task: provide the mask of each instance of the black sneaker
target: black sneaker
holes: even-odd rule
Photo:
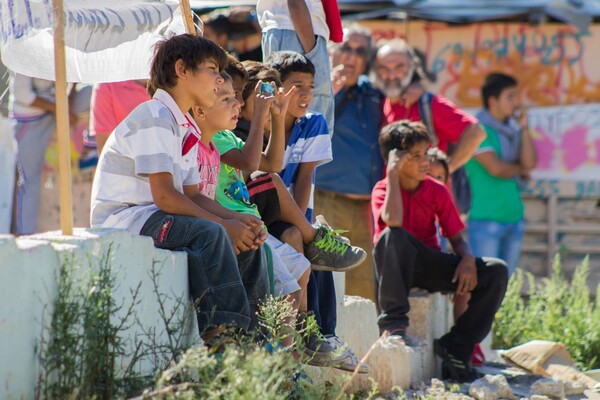
[[[455,381],[460,383],[471,382],[479,378],[479,374],[471,367],[469,360],[452,354],[448,351],[447,347],[443,345],[441,339],[434,339],[434,351],[436,355],[442,359],[442,379]]]

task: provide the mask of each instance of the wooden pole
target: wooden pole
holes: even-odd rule
[[[189,34],[195,34],[196,30],[194,24],[193,17],[189,0],[180,0],[180,4],[184,21],[185,26],[186,28],[186,32]]]
[[[64,37],[64,25],[63,0],[54,0],[53,10],[54,38],[55,74],[56,110],[56,126],[58,141],[58,162],[60,205],[60,218],[62,235],[73,235],[73,209],[71,185],[72,185],[71,174],[70,143],[69,113],[68,104],[66,73],[66,63]]]

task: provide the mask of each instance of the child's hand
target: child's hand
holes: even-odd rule
[[[223,226],[225,227],[233,245],[236,254],[247,251],[257,249],[258,245],[255,243],[256,235],[251,226],[243,222],[239,219],[228,219],[223,222]]]
[[[286,94],[282,88],[278,88],[276,93],[275,100],[272,104],[271,109],[271,113],[273,117],[281,116],[279,117],[285,117],[290,100],[294,91],[295,91],[296,87],[294,85]]]
[[[267,239],[267,233],[264,227],[264,222],[258,218],[251,215],[245,214],[240,214],[239,217],[240,222],[244,223],[255,235],[254,240],[254,245],[259,246],[263,244]]]
[[[255,87],[254,91],[255,95],[254,100],[254,114],[253,121],[255,117],[263,116],[262,117],[266,116],[272,104],[276,97],[271,95],[261,93],[260,89],[263,82],[259,81]]]
[[[388,154],[387,175],[395,175],[397,176],[405,162],[410,158],[410,154],[404,150],[392,149]]]

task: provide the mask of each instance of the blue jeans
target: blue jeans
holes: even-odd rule
[[[225,229],[216,223],[199,218],[167,214],[162,211],[158,211],[150,217],[139,234],[152,237],[155,247],[176,251],[186,251],[188,258],[188,278],[191,296],[194,302],[199,328],[201,334],[222,324],[235,325],[243,329],[256,328],[258,304],[269,292],[269,286],[265,254],[262,248],[242,253],[236,257],[233,247]]]
[[[514,272],[519,265],[524,231],[524,221],[511,223],[507,223],[485,220],[469,220],[468,225],[468,230],[469,242],[475,257],[495,257],[504,260],[507,264],[510,276]]]
[[[333,136],[335,106],[331,78],[331,69],[327,47],[327,40],[321,36],[317,36],[315,47],[307,53],[305,53],[295,31],[284,29],[271,29],[263,33],[262,41],[263,57],[265,61],[272,52],[281,51],[294,51],[303,54],[314,64],[315,68],[314,85],[315,85],[314,96],[309,108],[309,111],[322,114],[326,120],[330,136]]]

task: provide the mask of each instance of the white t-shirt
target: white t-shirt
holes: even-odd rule
[[[9,90],[9,115],[13,118],[26,118],[39,116],[49,112],[45,110],[37,107],[32,107],[31,103],[38,97],[42,98],[55,104],[55,85],[53,81],[35,78],[30,77],[16,73],[12,73],[10,77]]]
[[[256,8],[258,20],[263,32],[273,29],[280,29],[295,30],[290,15],[286,0],[258,0]],[[328,40],[329,38],[329,28],[326,22],[326,18],[322,2],[321,0],[305,0],[307,6],[311,17],[313,28],[315,34],[323,37]]]
[[[200,182],[197,160],[197,145],[186,154],[182,156],[182,145],[186,136],[191,130],[192,117],[186,118],[170,95],[159,88],[152,99],[136,107],[123,122],[118,125],[110,136],[100,157],[92,188],[91,205],[91,227],[100,227],[124,228],[135,234],[139,234],[147,219],[159,209],[154,203],[148,178],[150,174],[165,172],[172,174],[175,188],[183,194],[183,186],[196,185]]]

